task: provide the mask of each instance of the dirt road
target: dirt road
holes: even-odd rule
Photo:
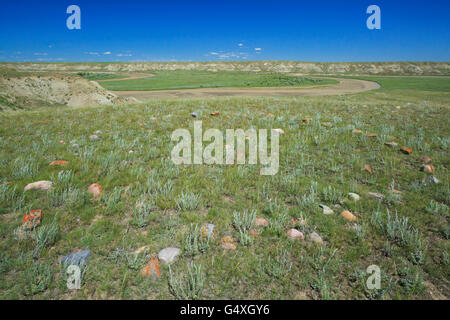
[[[242,96],[320,96],[337,95],[352,94],[381,88],[379,84],[374,82],[355,79],[350,79],[332,78],[339,81],[339,84],[325,86],[305,87],[301,88],[287,87],[249,88],[202,88],[194,89],[172,90],[138,91],[111,91],[121,97],[133,97],[142,100],[156,98],[182,98],[197,97]]]

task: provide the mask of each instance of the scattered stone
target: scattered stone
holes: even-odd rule
[[[98,130],[94,132],[95,135],[99,135],[103,132],[100,130]]]
[[[141,275],[148,277],[158,278],[161,276],[160,265],[158,258],[154,258],[151,258],[141,271]]]
[[[386,145],[390,147],[397,147],[398,145],[398,143],[394,142],[385,142],[385,146]]]
[[[87,261],[90,255],[90,250],[83,250],[85,251],[75,252],[70,254],[66,256],[61,259],[61,263],[65,265],[75,265],[79,266],[83,265],[87,265]]]
[[[432,160],[432,159],[426,156],[425,156],[421,158],[421,161],[425,164],[427,164],[431,162]]]
[[[65,145],[65,143],[62,139],[61,141],[60,139],[59,144],[64,145]]]
[[[198,116],[199,115],[195,112],[191,113],[191,115],[193,118],[197,118]]]
[[[378,136],[374,133],[370,133],[366,135],[368,136],[366,137],[373,138],[377,137]]]
[[[269,117],[273,117],[275,116],[271,113],[268,113],[267,116]]]
[[[326,127],[332,127],[332,123],[330,122],[323,122],[322,125]]]
[[[356,134],[360,134],[363,132],[361,130],[357,129],[353,129],[353,131],[352,132]]]
[[[400,149],[401,152],[405,154],[409,154],[408,155],[412,153],[413,151],[413,149],[402,146]]]
[[[307,117],[307,118],[302,119],[302,120],[304,123],[308,123],[312,121],[312,119]]]
[[[351,199],[355,201],[359,201],[360,200],[360,196],[358,194],[354,193],[350,193],[348,194]]]
[[[131,119],[129,119],[125,120],[126,123],[130,123],[131,121]]]
[[[52,187],[52,182],[50,181],[40,181],[32,183],[31,183],[26,186],[25,185],[24,191],[32,190],[36,189],[41,190],[50,190]]]
[[[332,209],[325,205],[320,204],[319,207],[322,208],[324,214],[327,215],[333,214],[335,212]]]
[[[285,133],[284,130],[277,128],[278,129],[273,129],[273,131],[279,133],[280,134],[284,134]]]
[[[227,250],[235,250],[236,248],[235,240],[230,236],[223,236],[221,240],[221,244],[222,248],[226,249]]]
[[[398,190],[394,189],[390,190],[393,192],[391,193],[398,194],[402,194],[405,192]]]
[[[319,244],[323,244],[324,242],[322,238],[321,239],[320,235],[315,232],[312,232],[309,236],[309,237],[311,241]]]
[[[212,116],[216,116],[220,114],[220,112],[216,111],[215,111],[211,113]]]
[[[91,135],[89,137],[90,140],[98,140],[99,138],[99,136],[95,134]]]
[[[98,198],[101,194],[102,190],[101,186],[97,183],[93,183],[95,184],[91,184],[88,188],[88,193],[92,194],[95,197],[93,198]]]
[[[440,183],[440,179],[439,181],[436,177],[433,176],[430,176],[429,178],[430,182],[435,183],[433,184],[438,184]]]
[[[428,173],[432,173],[436,170],[435,169],[433,165],[424,165],[419,169],[422,171]]]
[[[33,210],[28,214],[24,215],[23,220],[23,228],[27,230],[32,229],[40,225],[42,217],[42,210]]]
[[[287,232],[288,237],[293,240],[297,240],[296,239],[300,240],[304,240],[304,236],[303,233],[296,229],[289,229]]]
[[[181,250],[179,248],[173,247],[169,247],[160,251],[158,254],[159,261],[163,262],[161,263],[167,264],[171,263],[175,260],[177,256],[181,254]]]
[[[357,220],[356,216],[353,215],[350,211],[346,210],[344,210],[341,214],[342,217],[347,220],[353,222]]]
[[[382,200],[384,199],[384,195],[380,194],[381,193],[368,192],[367,194],[368,196],[377,200]]]
[[[53,166],[57,165],[61,166],[65,166],[69,164],[69,162],[65,160],[56,160],[52,162],[48,165]]]
[[[258,236],[258,232],[254,229],[250,229],[249,231],[249,235],[253,237],[253,238],[257,238]]]
[[[262,218],[256,218],[255,221],[255,226],[260,227],[264,227],[269,225],[269,223],[266,219]]]
[[[369,173],[373,173],[373,171],[372,167],[368,164],[364,165],[364,166],[363,170],[369,172]]]
[[[139,248],[133,252],[135,255],[138,255],[148,249],[150,247],[147,245],[145,246],[143,246]]]
[[[212,238],[214,237],[215,232],[215,228],[214,224],[210,224],[206,223],[201,227],[201,232],[203,237]]]

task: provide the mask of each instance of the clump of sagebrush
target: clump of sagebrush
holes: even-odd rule
[[[184,251],[186,255],[193,256],[199,253],[203,253],[207,251],[210,246],[210,240],[211,236],[206,232],[205,234],[199,229],[197,224],[191,224],[190,229],[185,239],[184,244]]]
[[[107,214],[111,214],[117,212],[119,208],[119,205],[123,189],[119,187],[114,187],[114,190],[110,194],[102,196],[102,199],[106,206],[106,210]]]
[[[146,226],[149,222],[149,218],[151,213],[154,208],[154,206],[153,201],[150,194],[143,194],[137,201],[135,205],[133,216],[134,216],[133,223],[139,227],[141,228]]]
[[[200,298],[204,287],[205,279],[206,278],[201,265],[197,265],[192,261],[188,266],[188,272],[187,277],[183,278],[176,278],[173,274],[169,264],[169,288],[173,295],[178,299],[188,300],[191,299],[196,299]]]
[[[292,267],[292,263],[291,258],[287,250],[281,250],[277,249],[277,254],[274,256],[270,255],[266,258],[261,260],[260,263],[262,271],[268,275],[277,279],[279,279],[287,275],[290,271]]]
[[[47,290],[51,283],[52,282],[53,274],[52,268],[50,264],[43,264],[32,262],[27,268],[26,272],[24,272],[23,289],[23,294],[28,296],[33,295],[44,292],[46,290]]]
[[[245,211],[241,213],[236,211],[234,211],[233,216],[233,224],[235,228],[239,231],[248,232],[253,226],[255,222],[256,216],[256,212],[255,210],[249,211],[245,210]]]
[[[383,233],[387,235],[388,240],[392,241],[397,244],[407,249],[408,257],[413,264],[422,264],[425,262],[428,244],[426,242],[420,235],[418,230],[410,225],[407,217],[399,217],[397,212],[393,218],[388,210],[385,221],[377,210],[372,217],[372,221]]]
[[[176,199],[176,203],[178,210],[183,211],[191,211],[197,209],[200,203],[200,196],[196,194],[192,193],[188,193],[182,192],[180,196]]]
[[[38,228],[36,228],[32,234],[32,237],[35,243],[35,247],[33,251],[33,256],[38,257],[44,248],[52,245],[56,242],[59,232],[57,221],[57,217],[56,215],[51,224],[42,226]]]

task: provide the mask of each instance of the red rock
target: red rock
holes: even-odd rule
[[[287,232],[288,237],[293,240],[297,240],[296,239],[300,240],[304,240],[304,236],[303,233],[296,229],[289,229]]]
[[[401,152],[405,154],[410,154],[414,151],[410,148],[409,148],[402,146],[400,149]]]
[[[253,238],[257,238],[258,236],[258,232],[254,229],[250,229],[249,231],[249,235],[253,237]]]
[[[263,226],[264,227],[269,225],[269,223],[266,219],[262,218],[256,218],[255,221],[255,226],[259,227]]]
[[[61,166],[65,166],[69,164],[69,162],[65,160],[56,160],[52,162],[48,165],[53,166],[57,165]]]
[[[211,113],[212,116],[216,116],[220,114],[220,112],[216,111],[215,111]]]
[[[432,173],[436,170],[435,169],[433,165],[426,165],[422,166],[420,170],[427,173]]]
[[[95,184],[91,184],[88,188],[88,193],[92,194],[95,197],[93,198],[98,198],[101,194],[102,190],[101,186],[97,183],[93,183]]]

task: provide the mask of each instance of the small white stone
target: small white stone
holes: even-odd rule
[[[52,186],[52,182],[50,181],[40,181],[32,183],[31,183],[26,186],[25,185],[24,191],[33,190],[33,189],[46,190],[50,190]]]
[[[304,234],[296,229],[289,229],[287,232],[287,234],[289,238],[294,240],[296,239],[303,240],[304,238]]]
[[[94,134],[95,135],[90,135],[89,138],[91,140],[98,140],[99,138],[99,136]]]
[[[334,213],[334,211],[332,209],[325,205],[319,205],[321,209],[322,208],[323,209],[323,213],[326,215],[329,215]]]
[[[172,263],[175,259],[177,256],[181,254],[181,250],[179,248],[173,247],[169,247],[162,250],[158,253],[158,258],[162,263],[167,264]]]
[[[350,193],[348,194],[351,199],[355,201],[359,201],[360,200],[360,196],[358,194],[354,193]]]
[[[311,240],[312,241],[319,244],[323,244],[323,240],[320,236],[320,235],[315,232],[314,232],[309,235],[309,236]]]

